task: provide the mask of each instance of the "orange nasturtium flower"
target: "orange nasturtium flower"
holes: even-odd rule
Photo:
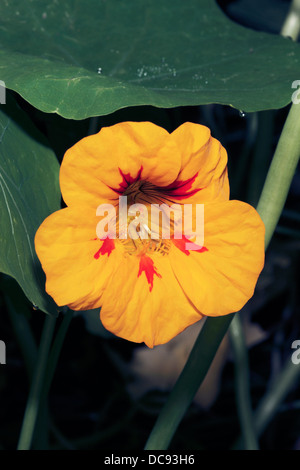
[[[35,240],[36,251],[46,274],[46,290],[60,307],[66,305],[77,311],[101,307],[100,320],[108,330],[121,337],[134,342],[144,342],[150,347],[167,342],[186,328],[205,316],[219,316],[238,311],[251,297],[264,263],[264,225],[255,209],[245,203],[229,199],[229,188],[226,151],[205,126],[189,123],[183,124],[170,134],[164,129],[149,122],[125,122],[101,129],[97,134],[84,138],[66,152],[61,166],[60,183],[63,198],[67,207],[50,215],[38,229]],[[113,204],[118,215],[119,196],[127,196],[128,207],[134,203],[150,204],[204,204],[204,246],[194,245],[192,249],[186,248],[195,241],[183,235],[179,240],[171,230],[170,239],[133,239],[114,238],[97,237],[96,228],[101,218],[95,214],[100,204]]]

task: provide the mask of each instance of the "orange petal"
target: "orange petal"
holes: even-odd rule
[[[62,162],[60,176],[60,183],[63,197],[67,205],[80,204],[88,204],[96,207],[104,201],[109,202],[118,199],[118,190],[124,186],[124,181],[133,181],[138,177],[149,181],[158,186],[167,185],[175,180],[180,168],[180,156],[176,143],[164,129],[149,122],[123,122],[110,127],[102,128],[99,133],[84,138],[67,151]]]
[[[188,298],[203,315],[212,316],[225,315],[240,310],[248,300],[252,297],[257,280],[264,264],[264,226],[257,212],[249,205],[239,201],[231,201],[224,203],[208,204],[204,206],[204,244],[208,251],[201,252],[191,251],[189,256],[174,246],[168,255],[175,275]]]
[[[153,277],[153,289],[149,289],[148,279],[143,271],[139,276],[139,258],[134,256],[127,256],[126,260],[109,280],[102,298],[101,321],[108,330],[121,337],[134,342],[144,342],[150,347],[167,342],[190,325],[201,319],[200,315],[184,294],[173,273],[167,256],[153,255],[152,259],[156,270],[159,275]]]
[[[193,184],[189,190],[192,194],[190,198],[183,201],[186,203],[202,203],[217,200],[229,200],[229,185],[227,171],[227,152],[217,139],[212,137],[208,128],[199,124],[195,124],[188,122],[179,127],[170,135],[176,143],[181,154],[181,166],[177,181],[183,182],[193,180]],[[201,188],[201,191],[193,193],[196,188]]]
[[[86,207],[66,208],[51,214],[39,228],[35,237],[35,245],[36,251],[46,275],[46,290],[59,306],[67,305],[76,310],[98,308],[101,304],[101,296],[107,280],[118,261],[119,255],[117,250],[104,250],[98,260],[95,255],[106,242],[101,241],[96,238],[96,225],[98,221],[94,211]]]

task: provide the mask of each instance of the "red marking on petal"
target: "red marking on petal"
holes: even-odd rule
[[[167,186],[161,188],[161,191],[166,192],[170,196],[183,199],[191,196],[195,194],[199,191],[203,189],[204,188],[198,188],[192,189],[192,186],[196,179],[198,175],[198,171],[195,175],[187,180],[183,181],[177,180],[173,182]]]
[[[178,249],[179,249],[188,256],[189,254],[190,256],[190,251],[194,251],[200,253],[202,253],[208,251],[208,249],[207,248],[203,246],[201,247],[198,245],[192,242],[187,238],[183,235],[181,239],[177,239],[173,238],[172,241]],[[186,244],[188,243],[192,245],[192,249],[186,249]]]
[[[115,246],[113,239],[107,238],[105,239],[104,239],[103,243],[100,249],[94,254],[94,258],[97,259],[99,259],[100,255],[105,255],[106,253],[109,257]]]
[[[157,271],[154,265],[154,264],[153,260],[149,257],[145,255],[144,255],[140,257],[140,259],[138,277],[143,273],[144,271],[149,285],[149,289],[151,293],[153,288],[153,284],[154,276],[155,275],[159,278],[163,277],[157,272]]]
[[[119,167],[119,172],[122,178],[121,184],[120,182],[119,184],[119,188],[109,188],[111,189],[117,193],[121,195],[122,195],[127,188],[132,184],[140,180],[141,178],[141,174],[143,170],[143,167],[141,166],[138,172],[136,178],[132,177],[130,173],[123,173],[123,172]]]

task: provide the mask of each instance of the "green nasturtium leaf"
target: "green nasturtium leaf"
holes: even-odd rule
[[[0,272],[7,274],[15,278],[32,304],[47,313],[57,314],[56,306],[52,300],[45,292],[45,278],[34,248],[34,238],[36,230],[45,218],[51,213],[60,208],[60,193],[58,180],[59,164],[55,155],[46,145],[46,141],[12,99],[8,97],[7,104],[0,107]]]
[[[123,107],[141,105],[151,105],[168,108],[177,106],[216,103],[226,104],[247,112],[283,107],[291,101],[292,82],[299,78],[300,62],[300,46],[287,38],[251,30],[236,24],[227,18],[213,0],[66,0],[62,1],[34,0],[3,0],[0,5],[0,79],[38,109],[46,112],[57,113],[67,118],[78,119],[107,114]]]

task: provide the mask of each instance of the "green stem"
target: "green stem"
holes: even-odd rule
[[[245,185],[245,180],[248,169],[249,163],[249,159],[253,150],[254,144],[257,138],[258,134],[258,117],[259,113],[252,113],[247,116],[246,120],[247,124],[245,138],[243,146],[239,154],[238,160],[234,166],[234,172],[230,189],[230,192],[234,200],[236,197],[236,195],[240,194],[243,189]]]
[[[53,345],[51,349],[47,363],[47,367],[40,401],[40,409],[36,426],[36,431],[34,437],[34,444],[36,449],[47,449],[48,447],[46,439],[48,432],[48,426],[49,416],[47,403],[47,399],[56,368],[58,360],[64,341],[67,331],[73,315],[73,311],[69,309],[64,317],[53,342]]]
[[[99,117],[91,117],[89,123],[88,135],[94,135],[99,129]]]
[[[257,209],[265,223],[266,229],[266,248],[267,248],[283,210],[289,188],[299,160],[300,152],[300,140],[299,136],[300,124],[300,107],[294,104],[291,108],[275,152],[265,183],[263,190]],[[254,424],[257,437],[261,434],[275,413],[278,407],[290,388],[295,382],[299,378],[300,372],[289,360],[285,367],[276,381],[269,391],[263,398],[254,416]],[[299,35],[300,29],[300,0],[293,0],[288,14],[281,31],[281,35],[285,36],[289,36],[296,41]],[[236,445],[235,448],[240,448],[241,444],[241,438]],[[283,231],[286,229],[278,227],[277,232]],[[278,189],[275,192],[276,184]]]
[[[243,438],[246,450],[258,450],[259,446],[254,427],[251,402],[249,378],[248,355],[240,316],[236,315],[232,321],[229,330],[230,339],[234,354],[235,370],[235,376],[236,400]]]
[[[21,350],[30,383],[32,382],[33,377],[34,373],[34,369],[37,359],[38,353],[36,343],[27,319],[23,314],[18,311],[13,301],[9,295],[4,294],[5,301],[14,332]]]
[[[46,315],[45,321],[38,353],[38,360],[30,390],[25,412],[21,431],[18,446],[18,450],[29,450],[31,446],[33,435],[38,414],[41,396],[45,375],[49,351],[53,335],[56,319],[54,316]]]
[[[47,365],[47,369],[46,373],[45,382],[43,388],[43,398],[46,398],[48,394],[54,375],[60,354],[64,341],[66,334],[73,316],[73,310],[69,310],[64,316],[60,327],[58,331],[54,340]]]
[[[289,392],[297,383],[300,379],[300,364],[294,365],[289,358],[281,371],[273,381],[267,392],[262,399],[254,413],[254,425],[256,434],[258,437],[263,434],[264,431],[275,415]],[[242,438],[239,438],[234,445],[233,450],[241,449],[243,442]]]
[[[290,37],[294,40],[296,41],[298,37],[300,29],[300,0],[293,0],[292,2],[287,16],[281,30],[281,35]]]
[[[184,368],[169,397],[150,435],[144,450],[160,450],[167,449],[172,438],[179,424],[197,391],[208,370],[211,363],[233,317],[233,314],[223,317],[207,318],[201,330]]]
[[[274,127],[274,114],[273,110],[268,110],[257,113],[258,123],[258,131],[250,168],[250,173],[248,176],[248,181],[247,202],[255,207],[257,205],[262,189],[266,176],[272,155],[273,148],[272,146],[272,142]]]
[[[291,107],[284,126],[265,182],[260,200],[257,207],[257,210],[264,222],[266,228],[265,241],[267,247],[273,234],[279,219],[285,203],[290,185],[298,163],[300,154],[300,105],[294,104]]]
[[[290,357],[281,371],[271,385],[269,389],[262,399],[254,415],[255,430],[258,436],[262,434],[265,429],[274,416],[279,407],[289,392],[296,384],[300,379],[300,364],[293,364]]]

